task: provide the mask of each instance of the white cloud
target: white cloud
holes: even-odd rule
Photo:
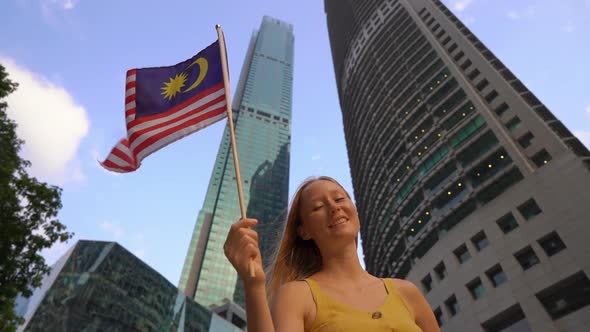
[[[509,10],[507,14],[507,17],[513,20],[521,19],[519,18],[521,17],[520,15],[517,11],[513,10]]]
[[[590,149],[590,131],[589,131],[578,130],[573,133],[586,147]]]
[[[68,10],[72,9],[78,4],[79,0],[60,0],[62,1],[58,1],[62,6],[65,10]]]
[[[70,182],[79,182],[85,179],[80,163],[75,157],[81,141],[88,133],[90,124],[84,107],[76,103],[70,94],[63,88],[17,64],[10,58],[0,58],[0,62],[5,66],[11,80],[19,84],[18,89],[6,98],[8,105],[7,115],[17,123],[17,135],[26,142],[23,147],[22,157],[32,162],[31,174],[43,180],[61,185]]]
[[[79,0],[40,0],[40,8],[42,16],[45,22],[50,25],[55,27],[59,25],[58,23],[63,22],[63,20],[68,21],[67,13],[73,9],[79,4]]]
[[[470,16],[468,17],[467,17],[462,20],[464,24],[470,26],[468,25],[473,25],[474,22],[475,24],[476,19],[474,17]]]
[[[314,161],[319,160],[321,159],[321,155],[320,154],[316,154],[310,158]]]
[[[46,7],[49,8],[53,8],[57,7],[62,9],[65,10],[70,10],[77,6],[79,2],[79,0],[41,0],[41,5]]]
[[[473,1],[471,0],[455,0],[451,1],[451,6],[455,11],[460,12],[464,11]]]
[[[575,29],[574,24],[570,21],[568,22],[559,29],[564,32],[569,33],[573,32]]]
[[[100,228],[108,233],[115,239],[120,239],[125,233],[125,231],[123,227],[119,225],[107,222],[103,222],[100,224]]]
[[[516,20],[523,18],[526,18],[531,17],[535,15],[537,10],[535,6],[529,5],[531,6],[529,6],[522,10],[510,10],[507,12],[507,16],[509,19]]]

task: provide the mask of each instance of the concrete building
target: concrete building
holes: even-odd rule
[[[361,235],[367,270],[378,276],[407,278],[422,288],[444,331],[587,331],[590,323],[590,243],[590,152],[543,104],[441,1],[434,0],[325,0],[325,8],[355,196],[361,220]]]

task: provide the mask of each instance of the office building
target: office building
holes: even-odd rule
[[[52,266],[51,273],[43,279],[41,287],[35,289],[31,298],[17,298],[16,312],[24,318],[24,323],[19,326],[18,331],[198,331],[232,332],[241,331],[245,326],[245,315],[233,317],[233,324],[187,297],[161,275],[124,248],[114,242],[88,241],[83,240],[78,242]]]
[[[285,212],[288,202],[289,160],[292,93],[294,37],[292,25],[265,15],[259,29],[252,34],[233,102],[237,148],[248,218],[257,218],[260,224],[255,227],[259,233],[261,250],[265,261],[269,256],[277,234],[282,229]],[[202,209],[199,213],[183,268],[179,285],[186,295],[206,306],[223,304],[224,299],[232,300],[238,284],[237,274],[223,253],[223,244],[230,226],[241,218],[229,132],[226,127],[218,152]],[[236,302],[242,303],[241,289],[237,290]]]
[[[439,0],[325,0],[326,15],[355,197],[361,221],[361,235],[367,271],[379,276],[408,278],[423,290],[444,331],[586,331],[590,315],[590,246],[587,240],[590,234],[590,152],[514,74]]]

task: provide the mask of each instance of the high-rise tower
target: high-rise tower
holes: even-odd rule
[[[283,215],[288,203],[289,161],[294,39],[292,25],[265,15],[258,31],[253,32],[232,106],[234,113],[236,138],[248,217],[259,219],[258,229],[263,257],[267,257],[277,234],[282,228]],[[223,246],[229,227],[241,217],[229,133],[226,127],[221,143],[209,184],[203,207],[199,213],[182,272],[179,288],[202,305],[220,304],[225,299],[233,299],[237,276],[234,269],[224,256]]]
[[[463,23],[438,0],[325,0],[325,7],[355,196],[361,220],[361,234],[367,270],[377,275],[406,278],[421,286],[445,331],[586,331],[590,306],[590,244],[590,152]]]

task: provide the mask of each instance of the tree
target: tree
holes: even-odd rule
[[[22,159],[18,154],[24,142],[16,134],[16,123],[7,117],[7,104],[4,99],[17,88],[18,84],[10,80],[4,66],[0,65],[0,331],[13,331],[22,320],[14,311],[15,299],[19,293],[27,297],[31,295],[33,289],[40,286],[42,279],[51,270],[40,253],[43,249],[51,247],[54,243],[67,241],[73,234],[69,233],[56,217],[61,205],[61,189],[39,181],[26,173],[31,162]]]

